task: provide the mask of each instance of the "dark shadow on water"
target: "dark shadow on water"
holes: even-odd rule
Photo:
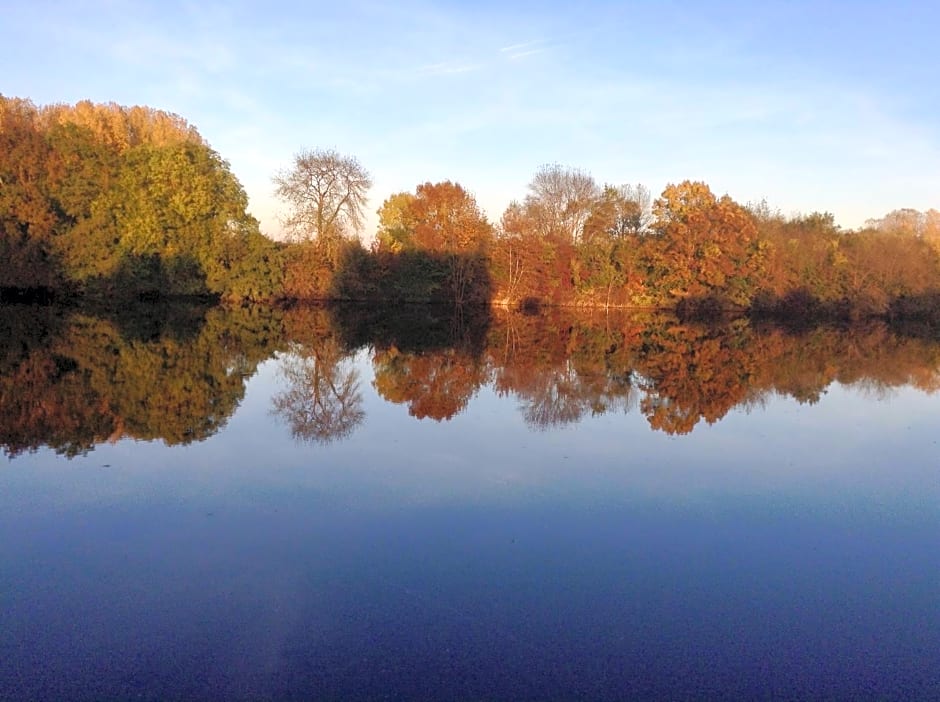
[[[486,381],[488,374],[485,352],[492,317],[489,308],[484,306],[406,305],[398,308],[364,307],[333,307],[333,317],[343,336],[356,346],[371,346],[373,350],[374,387],[381,397],[390,402],[408,405],[409,414],[419,419],[448,420],[464,410],[472,397]]]
[[[334,304],[329,306],[330,317],[344,343],[351,348],[370,346],[381,348],[395,347],[402,351],[419,353],[433,350],[457,348],[474,355],[479,355],[483,352],[492,319],[490,308],[485,306],[456,307],[444,304],[407,304],[395,306],[359,304]]]
[[[157,342],[163,339],[173,339],[177,341],[185,341],[197,338],[205,325],[207,313],[215,307],[211,303],[200,301],[182,303],[161,299],[148,303],[140,303],[117,304],[100,301],[82,306],[83,310],[114,323],[123,337],[128,340],[147,341]]]

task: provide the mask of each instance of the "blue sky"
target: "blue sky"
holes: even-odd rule
[[[785,213],[830,210],[841,225],[852,228],[897,207],[940,208],[940,50],[934,47],[940,18],[939,2],[598,2],[373,2],[128,2],[123,0],[52,3],[0,0],[0,92],[43,104],[81,100],[147,105],[183,115],[230,162],[267,234],[279,234],[278,211],[270,179],[300,148],[332,148],[356,156],[375,177],[369,209],[376,210],[387,195],[429,180],[454,179],[471,191],[494,220],[510,200],[523,197],[529,180],[541,163],[559,163],[588,170],[601,182],[645,184],[656,194],[668,183],[694,178],[742,202],[764,199]]]

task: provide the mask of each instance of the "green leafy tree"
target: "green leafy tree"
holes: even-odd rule
[[[0,253],[5,261],[0,287],[78,289],[110,293],[213,294],[235,298],[274,295],[280,274],[275,248],[258,231],[257,223],[246,213],[247,197],[227,165],[182,118],[149,108],[83,103],[37,108],[29,101],[0,97]]]
[[[412,212],[416,195],[405,192],[399,192],[386,199],[377,213],[379,217],[379,225],[376,238],[376,250],[397,253],[414,248],[414,224]]]
[[[73,276],[84,283],[135,285],[167,294],[235,294],[235,288],[271,291],[272,271],[260,265],[266,259],[256,222],[245,213],[248,198],[224,161],[209,148],[196,143],[187,142],[165,146],[136,146],[121,155],[119,172],[111,188],[93,203],[89,218],[61,238],[62,256]],[[263,278],[254,287],[244,277],[252,269]],[[240,256],[255,258],[241,264]]]

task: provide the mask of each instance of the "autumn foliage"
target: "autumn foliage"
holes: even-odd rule
[[[207,296],[241,300],[273,299],[280,289],[281,268],[276,244],[261,235],[256,221],[246,213],[247,196],[225,161],[180,117],[148,108],[82,103],[38,108],[28,101],[0,97],[0,256],[5,261],[0,276],[0,288],[6,291],[49,289],[68,294],[83,293],[107,299],[128,297]]]
[[[286,311],[260,306],[226,308],[151,305],[143,309],[98,313],[43,306],[7,305],[0,308],[0,447],[10,456],[46,445],[66,455],[82,454],[105,442],[128,438],[184,444],[205,439],[223,427],[244,396],[246,382],[263,360],[276,358],[279,382],[269,410],[296,441],[321,444],[349,438],[366,418],[365,394],[370,382],[377,396],[423,421],[450,421],[464,411],[484,388],[514,400],[522,419],[535,430],[550,430],[602,414],[640,416],[653,430],[682,435],[779,394],[801,403],[816,403],[835,381],[877,394],[909,384],[931,393],[940,389],[940,344],[931,328],[870,321],[852,326],[826,325],[796,330],[740,318],[707,324],[682,322],[670,314],[617,311],[588,313],[553,307],[540,315],[482,308],[476,313],[440,306],[414,306],[392,313],[371,306],[295,307]],[[371,381],[362,373],[364,364],[371,365]]]
[[[510,203],[497,223],[491,223],[466,187],[449,180],[419,184],[413,192],[394,193],[383,201],[374,238],[363,230],[371,176],[355,158],[327,150],[303,150],[272,179],[287,210],[282,221],[291,240],[277,243],[263,235],[247,210],[247,196],[226,163],[183,118],[153,109],[84,102],[38,108],[26,100],[0,97],[0,292],[5,300],[84,295],[101,299],[203,297],[238,301],[355,300],[375,303],[430,302],[459,307],[496,305],[512,309],[544,306],[677,309],[686,319],[746,312],[760,318],[817,320],[909,317],[932,323],[940,321],[940,212],[899,209],[856,230],[842,230],[828,212],[784,216],[762,203],[745,206],[695,180],[671,184],[655,199],[643,185],[600,183],[583,170],[550,163],[537,169],[522,198]]]

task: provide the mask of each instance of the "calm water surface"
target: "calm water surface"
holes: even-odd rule
[[[0,465],[0,699],[327,699],[331,700],[940,699],[940,469],[938,465],[940,352],[935,341],[877,328],[788,332],[732,325],[715,331],[661,320],[524,318],[339,321],[324,311],[150,314],[144,320],[6,309],[0,406],[5,457]]]

